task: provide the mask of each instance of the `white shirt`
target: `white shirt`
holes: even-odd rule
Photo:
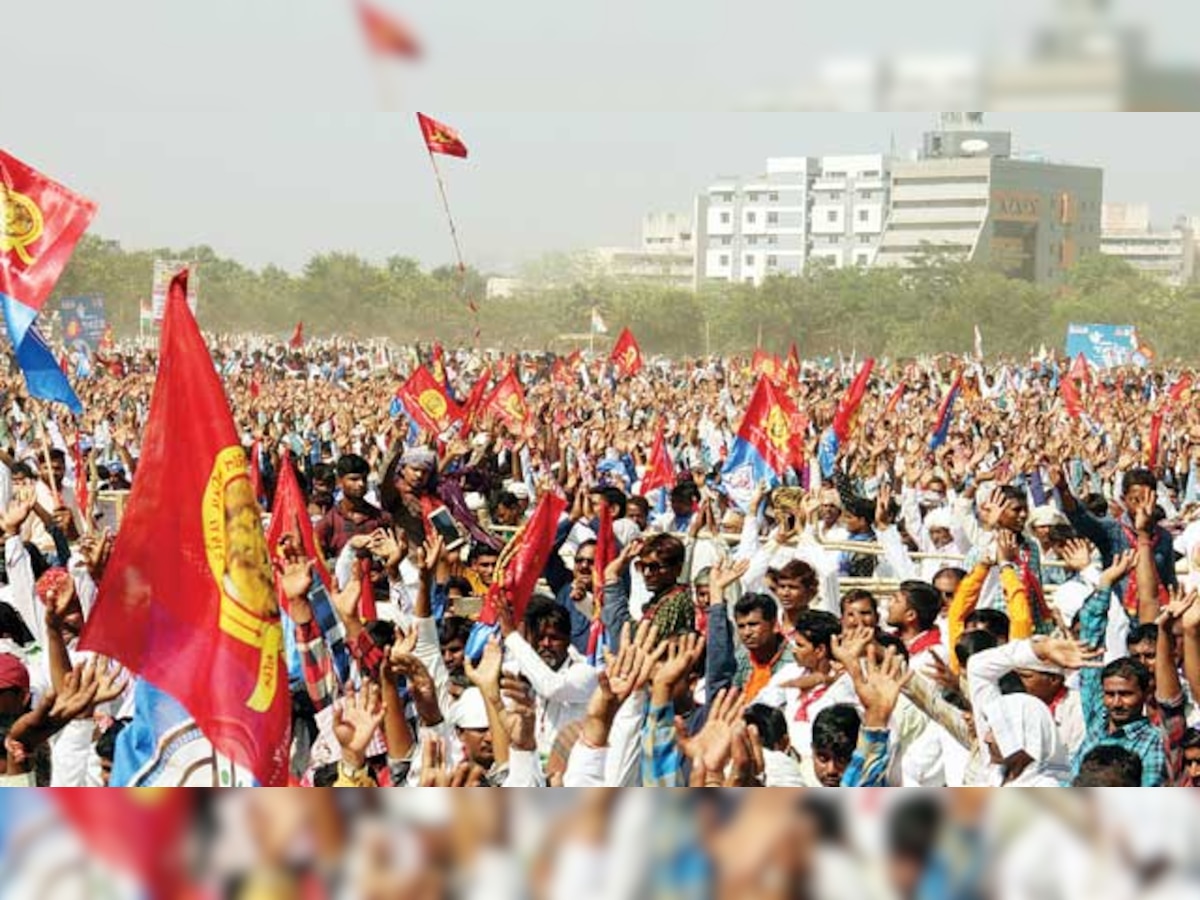
[[[513,632],[505,640],[505,647],[521,671],[529,680],[536,695],[537,718],[536,723],[538,752],[544,755],[549,755],[559,731],[565,725],[583,718],[586,714],[587,706],[597,685],[598,673],[574,647],[569,647],[566,662],[557,670],[551,669],[530,644],[518,632]]]

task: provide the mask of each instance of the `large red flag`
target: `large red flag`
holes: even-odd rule
[[[64,816],[74,828],[85,846],[99,859],[135,877],[146,894],[154,900],[186,896],[187,876],[183,840],[190,822],[194,795],[188,790],[153,789],[123,789],[103,791],[54,789],[52,794]]]
[[[332,590],[332,578],[315,537],[312,521],[289,454],[284,450],[281,460],[271,518],[265,535],[269,551],[274,555],[281,539],[284,535],[298,530],[304,551],[308,558],[315,560],[315,572],[328,589]]]
[[[523,435],[528,431],[531,425],[528,407],[521,385],[515,373],[511,371],[499,383],[483,405],[483,410],[492,412],[499,420],[505,424],[514,435]]]
[[[171,281],[160,342],[159,367],[134,485],[93,612],[83,631],[80,648],[107,654],[181,702],[219,753],[252,772],[263,785],[278,786],[287,783],[290,714],[291,706],[283,654],[283,635],[269,555],[247,465],[220,381],[187,301],[187,270]]]
[[[457,404],[447,396],[444,388],[424,366],[419,366],[397,393],[407,412],[417,423],[419,427],[434,434],[440,434],[450,428],[453,423],[461,418],[462,414]]]
[[[1081,351],[1077,355],[1070,366],[1067,377],[1079,380],[1082,384],[1091,385],[1091,369],[1089,363]]]
[[[621,332],[611,354],[611,360],[621,377],[631,377],[636,375],[641,369],[643,365],[641,350],[631,331],[626,327]]]
[[[303,332],[303,322],[299,321],[295,327],[292,336],[289,341],[289,349],[298,349],[302,347],[304,339]]]
[[[587,656],[590,660],[596,660],[604,629],[601,613],[603,605],[602,601],[604,593],[604,573],[608,566],[618,555],[617,546],[613,526],[613,514],[608,502],[602,499],[600,504],[598,528],[593,569],[593,593],[594,613],[589,632]]]
[[[1149,434],[1146,465],[1152,469],[1157,468],[1161,438],[1161,433],[1164,416],[1163,412],[1159,411],[1153,414],[1151,421]]]
[[[840,442],[844,443],[849,437],[854,416],[865,394],[867,385],[875,362],[874,358],[866,358],[863,363],[857,375],[838,405],[832,425],[835,434]]]
[[[777,384],[783,384],[786,379],[786,372],[783,365],[777,355],[768,354],[760,348],[755,350],[751,364],[752,374],[767,377]]]
[[[1172,403],[1176,404],[1182,401],[1191,391],[1193,383],[1193,377],[1189,374],[1184,374],[1172,386],[1169,391],[1168,395]]]
[[[789,398],[766,377],[760,377],[737,435],[755,449],[771,469],[782,477],[789,467],[801,472],[804,464],[804,433],[802,428],[803,418]]]
[[[1069,375],[1060,381],[1060,393],[1067,413],[1070,418],[1079,418],[1083,410],[1083,406],[1074,376]]]
[[[26,307],[27,311],[13,310],[9,312],[22,320],[12,322],[27,329],[34,317],[26,311],[39,312],[63,271],[74,249],[96,212],[95,204],[55,182],[31,167],[0,150],[0,298],[8,298]]]
[[[468,158],[468,149],[456,131],[448,126],[418,112],[417,117],[429,153],[437,153],[462,158]]]
[[[90,486],[88,478],[88,472],[84,464],[84,459],[78,433],[71,448],[72,458],[75,469],[75,489],[78,506],[84,517],[84,527],[89,533],[93,526],[90,508]]]
[[[661,426],[657,430],[651,451],[649,467],[642,479],[639,492],[643,497],[651,491],[663,488],[673,488],[676,482],[676,472],[666,448],[663,430]]]
[[[789,382],[796,382],[799,376],[801,367],[800,360],[796,343],[793,341],[790,346],[788,355],[786,361],[786,370]]]
[[[503,551],[496,568],[495,581],[481,609],[478,621],[485,625],[493,625],[497,621],[493,593],[503,588],[510,596],[514,621],[519,622],[523,619],[526,607],[553,551],[559,521],[567,506],[565,498],[557,492],[548,492],[541,497],[530,519],[517,533]]]
[[[393,15],[382,10],[366,0],[358,0],[357,5],[360,20],[368,46],[372,53],[382,56],[394,56],[415,59],[421,55],[421,48],[413,32]]]

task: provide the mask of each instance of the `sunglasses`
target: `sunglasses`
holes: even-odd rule
[[[639,571],[648,574],[654,575],[666,570],[667,566],[654,561],[644,561],[638,560],[637,565]]]
[[[594,567],[595,563],[594,558],[582,558],[576,557],[575,563],[577,567]]]

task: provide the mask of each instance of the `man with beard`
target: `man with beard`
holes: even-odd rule
[[[538,753],[544,758],[548,757],[559,730],[570,723],[585,718],[589,701],[598,684],[598,673],[571,644],[571,623],[568,611],[549,598],[535,597],[529,604],[524,617],[524,635],[515,629],[511,608],[505,599],[497,600],[498,621],[506,649],[532,687],[536,698],[536,733]]]

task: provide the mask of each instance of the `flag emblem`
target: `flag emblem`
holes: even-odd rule
[[[279,684],[279,667],[283,638],[269,554],[262,529],[259,508],[250,480],[245,454],[240,446],[229,446],[219,452],[204,494],[202,510],[206,556],[220,595],[219,626],[222,632],[237,641],[260,651],[256,685],[245,706],[256,712],[263,713],[271,709]]]
[[[438,390],[428,389],[419,394],[418,402],[422,409],[433,419],[440,422],[445,416],[448,410],[446,400]]]
[[[40,240],[44,230],[44,220],[41,209],[31,198],[0,183],[0,207],[4,213],[0,238],[0,252],[4,253],[15,252],[16,256],[27,266],[31,266],[34,261],[26,248]]]
[[[775,405],[769,410],[765,430],[767,437],[780,454],[786,455],[789,451],[789,447],[791,439],[791,433],[787,416],[779,406]]]

